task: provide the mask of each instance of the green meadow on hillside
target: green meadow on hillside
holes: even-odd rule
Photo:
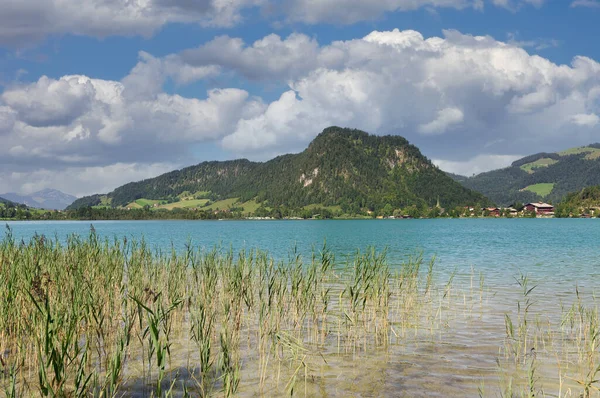
[[[542,197],[545,197],[551,193],[553,189],[555,184],[553,183],[541,183],[537,184],[531,185],[523,189],[534,193]]]
[[[543,167],[547,167],[550,165],[557,163],[557,161],[553,159],[549,158],[543,158],[530,163],[520,166],[521,169],[531,174],[532,173],[538,168]]]

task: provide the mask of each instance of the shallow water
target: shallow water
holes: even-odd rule
[[[587,306],[596,306],[593,295],[600,269],[600,220],[530,219],[441,219],[433,220],[287,221],[181,221],[93,222],[96,232],[107,238],[144,238],[150,246],[162,250],[184,250],[186,242],[205,248],[220,246],[225,249],[260,248],[279,258],[287,258],[294,247],[306,257],[326,243],[339,260],[359,249],[365,251],[370,246],[386,250],[392,267],[421,252],[426,259],[436,255],[437,308],[429,309],[430,319],[422,320],[419,329],[399,331],[389,346],[338,354],[333,341],[322,357],[313,352],[307,360],[309,367],[296,386],[297,394],[313,396],[406,396],[414,397],[479,396],[499,396],[512,375],[514,384],[524,388],[531,359],[524,355],[515,361],[505,355],[506,342],[505,315],[517,318],[517,304],[525,301],[517,281],[521,274],[528,275],[532,286],[530,316],[533,329],[538,328],[549,337],[535,343],[536,388],[548,396],[578,396],[580,389],[575,381],[585,370],[578,369],[574,359],[562,351],[573,349],[558,337],[564,310],[576,301],[576,286],[581,293],[582,301]],[[279,396],[296,368],[293,364],[282,368],[278,384],[273,377],[259,390],[257,359],[249,355],[243,362],[240,396]],[[9,222],[15,237],[26,240],[36,233],[64,240],[68,234],[87,236],[91,222]],[[182,377],[196,361],[193,349],[183,336],[175,345],[171,371]],[[139,379],[142,370],[132,365],[128,370],[131,396],[147,396]],[[454,277],[448,298],[443,297],[445,283],[453,273]],[[559,367],[563,368],[563,380],[558,379]]]

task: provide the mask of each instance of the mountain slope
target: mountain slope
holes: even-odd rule
[[[438,202],[444,207],[488,202],[486,198],[461,186],[436,167],[405,139],[399,136],[376,136],[357,130],[329,127],[317,136],[305,151],[298,154],[284,155],[263,163],[240,160],[221,162],[205,162],[198,165],[175,171],[150,179],[125,185],[104,196],[96,195],[78,200],[68,208],[72,209],[109,203],[114,207],[123,207],[139,199],[162,200],[169,199],[187,192],[192,193],[202,192],[213,200],[237,198],[241,201],[255,200],[265,205],[295,208],[315,204],[326,206],[340,205],[344,211],[356,211],[362,208],[374,210],[383,208],[387,204],[395,208],[401,208],[412,205],[433,206]]]
[[[600,216],[600,186],[592,186],[582,189],[581,191],[569,193],[556,207],[555,214],[558,217],[570,217],[574,216],[577,217],[581,215],[588,215]]]
[[[14,203],[13,202],[2,197],[0,197],[0,204],[11,205],[9,206],[14,206]]]
[[[24,204],[30,207],[57,210],[62,210],[74,202],[77,198],[73,196],[54,189],[46,189],[27,195],[23,195],[12,193],[0,194],[3,197],[14,202]]]
[[[558,202],[570,192],[577,191],[589,186],[600,185],[600,144],[594,144],[584,147],[573,148],[557,153],[540,153],[528,156],[512,163],[510,167],[491,171],[471,177],[452,176],[466,187],[481,193],[499,205],[508,205],[517,201],[523,202],[542,201]]]

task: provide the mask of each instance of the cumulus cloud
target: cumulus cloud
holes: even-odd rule
[[[135,140],[171,141],[181,140],[200,141],[219,138],[231,129],[231,121],[235,121],[242,116],[248,97],[247,91],[232,88],[210,90],[204,100],[165,94],[127,96],[129,86],[125,83],[90,78],[86,76],[65,76],[57,81],[44,76],[36,82],[7,91],[2,96],[3,103],[16,112],[17,118],[13,128],[13,135],[32,138],[44,139],[44,150],[54,143],[59,146],[71,141],[96,141],[107,144],[125,144]],[[70,88],[57,91],[58,95],[36,97],[38,93],[46,92],[48,86],[66,86]],[[31,145],[41,145],[40,141],[32,141]]]
[[[152,0],[0,0],[0,44],[14,47],[26,45],[52,35],[74,34],[97,37],[142,35],[148,38],[164,26],[173,23],[195,24],[205,27],[230,27],[242,22],[245,11],[251,11],[273,22],[316,24],[349,24],[376,19],[388,13],[411,11],[418,9],[435,10],[439,8],[484,10],[484,0],[379,0],[375,1],[357,0]],[[489,4],[515,11],[526,5],[541,7],[546,0],[489,0]],[[594,0],[575,0],[573,6],[594,6]]]
[[[247,8],[261,5],[262,0],[132,0],[128,1],[100,0],[0,0],[0,45],[19,45],[32,42],[54,34],[70,34],[103,37],[119,35],[127,36],[136,35],[149,36],[167,23],[195,23],[204,26],[231,26],[239,22],[242,18],[241,12]]]
[[[591,113],[593,114],[578,114],[574,115],[571,117],[571,121],[575,124],[579,126],[593,127],[599,124],[600,122],[600,118],[598,115]]]
[[[428,123],[420,125],[418,129],[421,133],[428,134],[440,134],[445,132],[448,128],[461,123],[464,119],[464,115],[462,111],[457,108],[446,108],[439,111],[437,115],[436,119]]]
[[[32,126],[40,127],[44,126],[67,125],[85,112],[91,104],[90,98],[94,87],[89,81],[82,81],[78,76],[72,76],[57,80],[50,79],[44,76],[34,85],[28,85],[7,89],[0,97],[3,102],[17,112],[19,119]]]
[[[7,106],[0,106],[0,136],[10,133],[14,125],[16,118],[16,112],[11,108]]]
[[[304,74],[313,69],[315,65],[315,61],[319,51],[319,45],[316,40],[302,34],[292,34],[283,40],[277,34],[271,34],[247,47],[241,39],[224,36],[219,37],[195,49],[184,51],[179,57],[182,63],[196,67],[219,67],[237,72],[250,79],[283,79],[294,78]]]
[[[305,52],[304,63],[313,67],[309,72],[296,71],[296,75],[278,75],[289,80],[289,90],[265,107],[265,111],[252,118],[245,118],[239,121],[234,132],[223,139],[223,147],[250,156],[258,151],[300,148],[321,129],[329,125],[340,125],[360,128],[373,132],[400,134],[421,145],[429,147],[437,158],[444,154],[449,162],[463,157],[472,157],[494,141],[493,149],[499,154],[512,154],[516,146],[521,151],[536,152],[570,146],[572,142],[592,139],[597,129],[580,130],[571,128],[574,122],[591,124],[591,119],[576,115],[589,115],[600,111],[600,63],[585,57],[576,57],[570,65],[558,65],[540,56],[528,54],[524,49],[486,36],[476,37],[446,30],[443,37],[424,38],[419,32],[394,30],[390,32],[374,32],[361,39],[337,42]],[[256,64],[246,63],[226,65],[244,76],[249,76],[248,69],[254,70]]]
[[[247,91],[235,88],[213,89],[208,91],[205,99],[189,98],[164,93],[160,83],[153,87],[154,78],[164,82],[165,76],[171,76],[170,59],[158,60],[143,54],[142,61],[121,81],[110,81],[79,75],[71,75],[56,79],[43,76],[36,82],[11,87],[0,96],[0,133],[3,137],[3,144],[0,148],[0,163],[20,172],[29,173],[39,169],[46,170],[93,168],[103,168],[117,164],[176,163],[189,156],[188,147],[192,144],[215,141],[229,134],[241,118],[251,118],[263,109],[262,101],[250,97]],[[156,74],[151,71],[156,61],[160,66]],[[152,89],[143,90],[145,81]]]
[[[127,90],[125,94],[130,98],[154,96],[162,92],[163,86],[169,78],[179,85],[184,85],[199,80],[219,74],[221,68],[215,65],[199,66],[193,66],[188,63],[183,62],[180,56],[170,55],[163,58],[157,58],[146,52],[142,51],[139,54],[139,62],[122,81]]]
[[[144,164],[128,163],[117,163],[112,165],[91,167],[71,167],[59,170],[41,169],[30,171],[20,171],[10,172],[0,171],[0,192],[17,191],[24,194],[29,194],[50,187],[80,197],[97,193],[109,192],[116,187],[130,182],[152,177],[174,169],[177,165],[169,163]]]

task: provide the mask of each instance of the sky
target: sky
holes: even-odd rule
[[[600,0],[0,0],[0,192],[30,193],[48,187],[79,196],[110,191],[123,184],[205,161],[244,158],[263,162],[279,154],[301,152],[322,129],[332,125],[361,129],[374,134],[403,135],[443,170],[468,175],[502,167],[523,156],[539,152],[550,152],[600,141]]]

